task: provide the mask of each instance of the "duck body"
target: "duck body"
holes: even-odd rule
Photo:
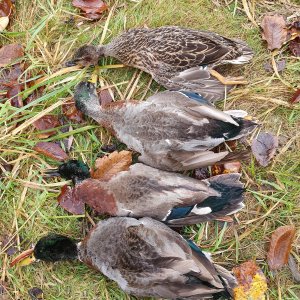
[[[157,28],[135,28],[128,31],[115,38],[108,45],[92,46],[84,46],[77,51],[74,56],[73,61],[83,65],[96,64],[101,56],[108,56],[113,57],[122,62],[123,64],[137,68],[151,74],[155,81],[162,85],[169,90],[184,90],[198,93],[206,99],[212,102],[224,99],[225,92],[231,90],[230,86],[225,87],[221,82],[211,75],[208,70],[224,64],[243,64],[249,62],[253,56],[253,52],[244,42],[224,37],[216,33],[174,26],[166,26]]]
[[[141,102],[132,101],[128,102],[116,102],[108,106],[100,106],[94,85],[88,82],[82,82],[76,87],[75,96],[76,105],[78,109],[112,131],[114,135],[131,149],[141,153],[140,161],[155,168],[170,171],[182,171],[196,168],[211,165],[225,158],[230,153],[226,151],[219,153],[215,153],[210,150],[227,140],[237,139],[248,134],[258,125],[251,121],[229,115],[207,104],[203,104],[195,100],[183,92],[174,92],[168,91],[159,93],[151,97],[147,101]]]
[[[225,295],[227,299],[231,299],[231,290],[235,285],[235,279],[228,271],[217,265],[213,264],[195,244],[188,242],[178,234],[163,224],[150,218],[137,219],[122,217],[120,218],[112,218],[99,222],[96,226],[78,246],[78,256],[81,261],[101,272],[109,278],[117,282],[121,289],[130,294],[140,297],[153,297],[171,299],[216,299],[220,296]]]
[[[139,163],[133,165],[126,171],[119,172],[107,181],[91,178],[87,178],[81,181],[76,180],[77,183],[73,190],[73,197],[91,206],[94,210],[103,215],[118,216],[125,216],[137,218],[144,217],[149,217],[161,221],[170,226],[182,226],[189,225],[220,218],[238,211],[244,207],[243,200],[243,185],[239,180],[241,174],[226,174],[215,176],[205,180],[200,181],[181,174],[159,170]],[[66,166],[60,169],[68,170],[69,162],[62,164]],[[68,176],[73,178],[76,176]],[[83,172],[76,172],[79,174]]]

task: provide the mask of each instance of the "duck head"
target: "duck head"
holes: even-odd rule
[[[53,262],[57,261],[77,259],[78,257],[78,250],[77,245],[75,241],[69,238],[62,235],[51,233],[46,236],[42,237],[37,243],[33,249],[26,250],[15,258],[10,264],[11,267],[15,265],[23,266],[31,264],[35,261],[40,260],[48,262]]]
[[[74,185],[84,180],[85,179],[90,178],[90,173],[88,165],[81,161],[77,160],[70,160],[65,163],[61,164],[57,169],[49,170],[48,169],[45,173],[46,177],[50,177],[59,176],[65,179],[73,181]]]
[[[73,56],[71,60],[66,62],[66,66],[68,67],[76,65],[84,66],[97,65],[99,60],[104,54],[104,46],[103,46],[84,45],[77,50]]]
[[[81,81],[75,88],[74,96],[76,108],[82,112],[84,114],[88,115],[94,111],[96,111],[101,107],[100,102],[97,94],[96,87],[92,82],[86,81]]]

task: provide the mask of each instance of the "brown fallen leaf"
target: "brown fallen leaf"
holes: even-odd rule
[[[269,133],[260,133],[257,138],[252,141],[251,149],[256,159],[262,167],[263,166],[267,166],[275,154],[278,146],[278,138]]]
[[[60,123],[57,117],[52,115],[45,115],[33,123],[33,126],[37,129],[42,131],[45,130],[49,130],[59,126],[60,124]],[[55,134],[56,134],[56,130],[52,130],[54,131],[49,131],[42,133],[41,133],[37,136],[40,138],[47,138]]]
[[[91,177],[96,179],[100,179],[103,181],[107,181],[112,178],[115,174],[119,173],[119,172],[128,170],[132,162],[132,153],[129,151],[124,150],[120,152],[116,151],[107,156],[102,157],[97,159],[95,163],[95,170],[96,171],[92,172]]]
[[[104,106],[112,102],[113,100],[113,99],[108,89],[104,89],[106,90],[100,90],[100,92],[98,94],[99,100],[101,104],[101,106]]]
[[[101,18],[101,14],[104,13],[102,12],[108,9],[108,7],[106,3],[100,0],[73,0],[72,2],[73,6],[74,6],[81,9],[83,12],[84,10],[84,16],[90,19],[97,20]]]
[[[241,171],[241,163],[238,161],[231,161],[233,162],[229,162],[222,164],[213,165],[211,168],[212,176],[220,175],[221,174],[236,173],[240,173]]]
[[[77,109],[74,102],[67,102],[62,105],[62,109],[63,113],[69,120],[77,123],[81,123],[84,121],[83,117],[83,113]]]
[[[3,46],[0,50],[0,67],[5,67],[8,65],[13,63],[18,59],[24,56],[23,47],[19,44],[10,44]]]
[[[296,283],[300,283],[300,276],[299,267],[298,267],[295,259],[290,253],[288,260],[288,265],[290,270],[292,274],[292,276],[294,280]]]
[[[300,37],[296,37],[296,38],[290,41],[289,44],[289,48],[292,53],[295,57],[300,57]]]
[[[81,199],[81,198],[76,197],[75,190],[75,189],[70,187],[66,185],[61,188],[61,192],[58,198],[59,205],[64,209],[69,212],[76,215],[81,215],[85,213],[85,209],[84,204]]]
[[[69,158],[65,151],[57,144],[52,142],[40,142],[36,144],[33,149],[38,152],[48,157],[58,161],[64,161],[68,159]]]
[[[286,61],[287,60],[284,59],[276,61],[276,65],[277,69],[278,72],[282,72],[285,69],[286,65]],[[270,62],[266,62],[264,65],[264,69],[268,72],[273,73],[274,71],[272,64]]]
[[[43,292],[40,288],[36,287],[34,287],[30,289],[29,288],[28,293],[31,298],[31,300],[39,300],[44,299]]]
[[[11,0],[1,0],[0,3],[0,32],[4,30],[7,26],[9,23],[9,18],[12,12],[13,5]]]
[[[243,263],[237,267],[233,268],[233,272],[238,282],[238,286],[234,288],[234,299],[237,300],[247,300],[245,299],[261,300],[265,299],[265,293],[267,290],[267,282],[265,276],[261,270],[254,261],[248,261]]]
[[[291,250],[292,244],[296,231],[294,226],[288,225],[286,226],[282,226],[276,229],[271,236],[271,240],[269,250],[267,254],[267,261],[270,269],[275,270],[279,269],[288,263],[288,258]]]
[[[290,100],[289,102],[293,104],[298,103],[300,100],[300,89],[298,89],[294,94]]]
[[[280,49],[285,42],[287,41],[287,37],[288,33],[286,22],[283,16],[281,15],[276,14],[274,15],[265,15],[262,21],[261,26],[263,30],[263,31],[262,35],[263,39],[267,41],[268,47],[269,50]]]

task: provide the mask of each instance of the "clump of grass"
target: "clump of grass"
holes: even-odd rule
[[[265,61],[270,60],[270,56],[260,36],[259,28],[251,23],[245,13],[242,1],[193,1],[189,0],[108,1],[109,6],[114,8],[110,21],[106,25],[106,14],[100,22],[90,23],[80,17],[69,1],[64,0],[52,1],[29,1],[21,0],[17,2],[13,20],[8,32],[1,35],[1,44],[19,42],[25,47],[27,67],[21,79],[45,76],[45,81],[24,90],[23,97],[41,85],[46,86],[43,95],[25,107],[17,109],[6,103],[0,103],[0,139],[1,163],[10,163],[14,168],[0,179],[0,230],[15,238],[19,250],[28,248],[43,235],[50,231],[68,235],[79,240],[85,235],[88,218],[68,215],[58,206],[56,199],[60,189],[56,182],[43,180],[41,172],[57,163],[35,153],[32,148],[38,140],[36,132],[30,124],[33,118],[42,114],[44,110],[57,102],[73,95],[73,87],[79,81],[90,76],[93,68],[79,70],[59,75],[58,71],[64,67],[64,62],[80,45],[91,42],[97,45],[102,39],[105,43],[125,29],[145,25],[152,27],[167,25],[177,25],[215,31],[221,34],[246,40],[255,52],[255,57],[251,63],[233,71],[246,75],[249,84],[234,91],[219,107],[244,109],[260,120],[263,126],[260,130],[268,130],[278,135],[280,142],[280,154],[268,168],[259,168],[254,161],[244,165],[243,177],[248,189],[245,209],[236,216],[234,224],[218,223],[202,224],[185,228],[185,235],[194,238],[201,247],[212,252],[214,260],[229,268],[248,259],[257,259],[269,278],[269,299],[299,299],[300,287],[293,283],[291,276],[285,268],[276,275],[269,272],[265,258],[269,236],[277,226],[293,223],[299,231],[300,226],[299,213],[299,109],[292,109],[287,102],[298,83],[300,61],[284,51],[280,56],[287,61],[286,70],[281,74],[283,81],[290,83],[290,88],[273,74],[267,73],[263,67]],[[42,287],[47,299],[132,299],[121,291],[117,285],[79,263],[41,264],[19,269],[8,269],[9,258],[4,249],[0,249],[1,279],[8,282],[8,299],[27,298],[27,290],[35,286]],[[117,100],[129,97],[141,100],[161,89],[147,74],[126,67],[121,69],[98,69],[102,86],[111,86]],[[102,144],[108,143],[111,138],[105,130],[90,120],[83,125],[72,124],[72,130],[66,134],[57,134],[47,140],[58,140],[74,134],[74,142],[70,157],[83,159],[91,164],[96,158]],[[254,8],[256,20],[269,9],[286,9],[288,1],[278,1],[274,4],[261,0]],[[296,258],[300,262],[298,236],[293,247]],[[110,65],[118,62],[105,58],[101,63]],[[57,107],[50,113],[61,114],[61,108]],[[29,122],[28,126],[19,131],[23,123]],[[102,36],[103,30],[107,26],[107,35]],[[75,17],[75,25],[72,21],[70,17]]]

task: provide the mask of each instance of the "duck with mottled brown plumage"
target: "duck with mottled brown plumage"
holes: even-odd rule
[[[27,264],[37,259],[48,262],[77,259],[105,275],[112,280],[116,281],[120,288],[130,294],[140,297],[151,297],[169,299],[188,299],[192,300],[225,299],[232,299],[232,290],[236,284],[236,279],[229,271],[211,261],[209,257],[200,250],[192,241],[188,241],[165,225],[150,218],[142,218],[138,220],[133,218],[119,217],[101,221],[93,228],[82,242],[78,243],[67,237],[55,234],[48,235],[40,239],[34,248],[21,254],[12,262],[11,266],[27,259]],[[31,255],[30,259],[26,258]]]
[[[155,81],[162,85],[169,90],[181,90],[195,92],[206,99],[212,102],[224,99],[225,92],[230,90],[236,84],[243,84],[246,82],[240,78],[225,78],[215,70],[215,67],[226,64],[244,64],[250,61],[253,56],[253,52],[246,43],[240,40],[232,39],[224,37],[216,33],[192,29],[173,26],[167,26],[153,29],[149,28],[136,28],[128,31],[113,39],[109,44],[96,46],[86,45],[80,48],[74,55],[73,59],[66,64],[71,65],[77,64],[85,66],[90,65],[97,65],[100,58],[109,56],[117,59],[126,65],[140,69],[152,75]]]
[[[100,105],[96,90],[95,85],[89,82],[80,82],[75,89],[75,100],[77,108],[97,122],[111,130],[113,134],[129,148],[141,154],[139,161],[155,168],[170,171],[182,171],[212,165],[220,161],[237,160],[241,159],[240,153],[230,153],[226,151],[215,153],[211,150],[225,141],[238,139],[251,133],[258,124],[237,115],[244,115],[244,111],[235,111],[223,112],[209,105],[207,101],[192,93],[165,91],[152,96],[147,101],[137,102],[139,101],[114,102],[109,105]]]

